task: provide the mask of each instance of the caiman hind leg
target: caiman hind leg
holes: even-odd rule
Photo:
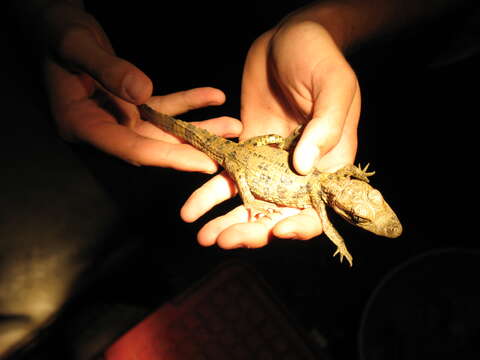
[[[325,203],[319,198],[317,199],[312,199],[312,203],[320,218],[325,235],[337,246],[337,249],[333,256],[340,254],[340,261],[342,263],[344,256],[352,267],[352,257],[348,250],[342,237],[334,227],[328,218],[326,207]]]
[[[249,216],[249,221],[253,221],[253,220],[263,216],[267,216],[273,212],[278,211],[278,207],[274,204],[269,202],[260,200],[255,198],[250,189],[245,175],[245,171],[239,167],[238,168],[233,164],[227,162],[225,166],[229,174],[234,180],[237,186],[239,193],[244,205],[248,212]]]

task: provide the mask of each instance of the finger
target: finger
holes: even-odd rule
[[[210,246],[215,244],[220,234],[227,228],[235,224],[242,223],[247,223],[249,215],[247,211],[244,206],[239,206],[225,215],[220,217],[218,217],[204,225],[197,235],[197,239],[200,245],[205,246]]]
[[[358,134],[357,133],[360,113],[360,105],[361,101],[360,96],[360,91],[357,91],[345,123],[344,129],[340,141],[333,149],[320,159],[316,165],[319,169],[330,172],[334,172],[348,164],[353,164],[356,156],[358,141]]]
[[[267,245],[273,236],[272,230],[276,223],[295,214],[298,214],[299,210],[291,208],[281,208],[279,212],[262,217],[254,222],[248,221],[249,215],[244,206],[239,206],[230,212],[207,223],[200,231],[198,235],[198,240],[201,245],[208,246],[215,244],[224,249],[232,249],[241,247],[248,248],[258,248]]]
[[[266,246],[272,238],[271,227],[263,222],[247,222],[245,223],[238,223],[231,226],[221,232],[217,239],[217,245],[224,249],[233,249],[242,247],[245,248],[258,248]]]
[[[117,96],[125,100],[135,104],[140,104],[145,102],[151,95],[153,89],[153,85],[151,81],[142,71],[132,64],[127,61],[112,55],[99,45],[91,31],[87,29],[72,29],[65,40],[66,44],[63,48],[61,54],[63,59],[88,73],[104,87]]]
[[[89,142],[93,145],[102,150],[133,164],[140,165],[165,167],[182,171],[201,172],[209,174],[215,173],[218,169],[217,165],[211,158],[204,154],[185,144],[174,144],[163,142],[140,136],[124,127],[119,126],[115,124],[104,124],[96,128],[95,137],[90,137]],[[102,135],[115,137],[115,141],[109,141],[104,138],[100,138]]]
[[[192,154],[192,161],[187,161],[187,166],[192,168],[188,170],[188,168],[176,166],[169,166],[178,170],[191,171],[200,171],[205,173],[212,174],[218,171],[218,164],[208,156],[183,140],[176,136],[165,132],[150,122],[140,121],[134,129],[136,133],[146,138],[152,139],[171,144],[182,144],[181,149],[188,150],[187,154]],[[192,123],[207,130],[212,133],[222,137],[237,137],[241,131],[242,127],[240,120],[229,117],[221,117],[200,122],[194,122]],[[155,159],[151,159],[152,156],[156,156],[154,152],[147,154],[143,154],[147,150],[141,149],[143,161],[142,163],[148,162],[151,165],[160,165],[159,161],[155,161]],[[172,152],[169,157],[174,163],[176,154]],[[198,163],[201,167],[193,167],[192,164]],[[197,161],[201,159],[208,159],[208,162],[204,161],[200,162]],[[199,157],[198,153],[202,154]]]
[[[198,233],[198,243],[204,246],[210,246],[215,244],[224,249],[233,249],[241,247],[254,248],[265,246],[269,241],[271,237],[271,231],[272,225],[269,225],[264,222],[248,222],[249,215],[244,206],[239,206],[230,212],[207,223]]]
[[[234,118],[228,117],[221,117],[198,122],[192,122],[192,124],[207,130],[213,134],[223,137],[237,137],[241,131],[242,125],[240,121]],[[167,133],[152,123],[147,121],[142,121],[137,124],[135,130],[136,132],[146,137],[150,138],[174,143],[185,142],[172,134]]]
[[[127,101],[137,104],[145,102],[151,95],[153,87],[151,80],[139,69],[127,61],[115,56],[103,31],[94,18],[78,9],[67,5],[52,6],[45,15],[49,26],[47,34],[51,48],[60,61],[74,68],[88,73],[109,91]]]
[[[62,114],[66,123],[75,123],[75,131],[77,139],[88,143],[103,151],[133,164],[168,167],[184,171],[197,171],[211,173],[217,171],[217,164],[205,154],[186,144],[170,143],[160,141],[137,134],[129,128],[118,124],[111,114],[104,110],[97,107],[93,100],[86,100],[71,105],[66,112]]]
[[[95,135],[90,135],[86,141],[103,151],[135,165],[140,165],[166,167],[182,171],[189,171],[202,172],[211,174],[217,171],[217,164],[206,155],[185,144],[173,144],[150,139],[138,135],[126,128],[115,124],[105,123],[95,128]],[[109,135],[111,140],[107,139]]]
[[[297,214],[300,210],[291,208],[282,208],[278,212],[270,214],[259,219],[253,222],[238,222],[224,228],[225,229],[218,234],[216,241],[218,246],[224,249],[232,249],[241,247],[248,248],[258,248],[266,246],[272,239],[274,235],[272,230],[277,223],[283,219],[287,218],[293,214]]]
[[[81,102],[88,98],[93,98],[98,102],[98,106],[110,109],[115,115],[119,123],[132,127],[139,118],[138,110],[136,106],[117,97],[106,91],[95,91],[98,87],[98,83],[89,75],[85,73],[79,74],[72,73],[57,63],[47,59],[44,64],[46,88],[54,115],[64,112],[66,108],[77,102]],[[64,121],[58,124],[63,125]]]
[[[321,91],[313,89],[316,94],[312,118],[306,126],[304,131],[294,152],[293,164],[296,170],[301,174],[307,174],[310,172],[318,158],[327,154],[340,140],[343,131],[344,125],[358,87],[355,75],[352,71],[348,71],[341,67],[335,72],[333,71],[323,78],[318,80],[319,86],[321,85]]]
[[[222,105],[225,101],[225,95],[221,90],[210,87],[201,87],[178,92],[162,96],[157,96],[153,97],[147,102],[150,106],[158,111],[174,116],[192,110],[208,106],[217,105]]]
[[[180,213],[183,220],[187,222],[193,222],[211,209],[216,205],[236,195],[237,190],[231,178],[224,172],[212,178],[195,191],[192,194],[187,200],[183,206]]]
[[[273,233],[276,237],[288,239],[308,240],[321,234],[323,230],[322,227],[321,222],[315,210],[311,209],[306,209],[295,215],[286,218],[278,223],[273,229]]]
[[[223,137],[230,138],[239,136],[243,129],[242,122],[237,119],[231,117],[223,116],[224,117],[214,118],[199,122],[192,122],[192,124],[205,129],[214,134]]]

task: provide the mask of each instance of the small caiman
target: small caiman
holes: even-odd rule
[[[292,171],[289,159],[291,148],[300,134],[299,128],[286,139],[276,134],[254,137],[238,143],[213,134],[189,123],[158,112],[144,104],[139,106],[140,113],[143,119],[182,139],[209,156],[223,167],[236,184],[243,202],[251,217],[281,206],[303,209],[313,207],[318,214],[325,234],[338,247],[334,255],[340,254],[340,262],[345,257],[352,266],[352,257],[347,248],[343,239],[328,219],[326,205],[330,206],[342,217],[349,222],[378,235],[393,238],[398,237],[402,231],[402,226],[397,217],[380,192],[369,185],[369,177],[375,172],[367,172],[368,164],[363,170],[360,166],[348,165],[333,173],[325,172],[315,169],[308,175],[302,176]]]

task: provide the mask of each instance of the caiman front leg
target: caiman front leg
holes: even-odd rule
[[[294,147],[298,141],[301,134],[302,133],[303,125],[301,125],[294,129],[294,130],[289,136],[285,138],[283,142],[279,147],[280,148],[284,150],[288,151]]]
[[[352,164],[349,164],[335,172],[339,176],[346,177],[350,176],[368,183],[369,181],[368,177],[369,177],[375,174],[375,172],[374,171],[370,172],[366,172],[369,166],[369,164],[368,164],[362,169],[360,165],[358,167]]]
[[[288,137],[285,138],[279,135],[275,134],[262,135],[250,138],[239,143],[241,144],[257,146],[272,145],[277,145],[280,149],[288,151],[295,145],[298,140],[302,130],[303,126],[299,125]]]
[[[285,138],[279,135],[275,134],[262,135],[250,138],[239,143],[245,145],[261,146],[268,145],[277,145],[280,149],[288,151],[294,146],[295,146],[300,136],[302,131],[303,125],[299,125],[288,137]]]
[[[258,146],[273,145],[271,144],[277,145],[281,147],[285,141],[285,140],[286,139],[279,135],[275,134],[270,134],[266,135],[262,135],[253,137],[240,142],[239,144],[242,145],[249,145]]]
[[[340,254],[340,261],[342,263],[344,256],[352,267],[352,257],[348,250],[342,237],[333,226],[328,217],[325,203],[319,197],[315,196],[316,199],[312,198],[312,203],[320,218],[322,224],[323,230],[326,235],[337,247],[337,249],[333,256]]]

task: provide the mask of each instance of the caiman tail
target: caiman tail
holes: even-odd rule
[[[177,119],[165,114],[156,111],[147,105],[143,104],[138,107],[140,112],[141,117],[145,120],[170,133],[181,138],[196,148],[203,152],[223,166],[226,150],[234,144],[233,142],[211,133],[204,129],[198,127],[187,122]]]

